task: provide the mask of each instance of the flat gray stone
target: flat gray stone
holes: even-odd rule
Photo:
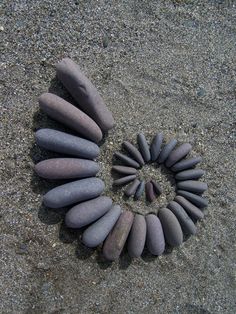
[[[188,159],[184,159],[175,164],[171,167],[171,170],[174,172],[178,172],[186,169],[190,169],[194,167],[203,160],[201,156],[197,156],[197,157],[190,158]]]
[[[163,133],[158,133],[153,139],[153,140],[150,146],[151,159],[152,161],[156,161],[158,158],[161,150],[161,146],[163,141]]]
[[[128,252],[130,256],[135,258],[140,257],[143,251],[145,245],[146,237],[146,221],[144,216],[139,214],[135,214],[133,224],[129,235],[128,242]]]
[[[207,184],[204,182],[199,181],[195,180],[188,180],[184,181],[181,181],[176,184],[178,190],[184,190],[199,194],[204,193],[208,188]]]
[[[123,146],[126,150],[132,157],[134,159],[138,162],[141,166],[145,164],[144,160],[140,152],[139,151],[134,145],[127,141],[125,141],[124,143],[123,141]]]
[[[119,152],[115,152],[114,155],[117,158],[122,161],[125,165],[136,168],[140,168],[140,164],[131,158]]]
[[[165,145],[162,149],[157,160],[160,164],[165,162],[169,155],[176,145],[177,144],[177,140],[175,139],[171,139],[173,140],[169,140],[171,141]]]
[[[188,169],[190,170],[185,170],[180,172],[175,175],[175,179],[180,181],[185,180],[199,179],[201,177],[205,174],[205,171],[201,169]]]
[[[156,255],[162,255],[165,249],[165,242],[164,235],[161,223],[159,219],[156,215],[152,214],[148,214],[145,218],[146,218],[147,232],[146,237],[146,241],[147,247],[151,254]]]
[[[166,167],[170,167],[172,166],[187,155],[191,150],[192,149],[192,145],[188,143],[184,143],[172,151],[169,155],[165,163]]]
[[[203,212],[197,207],[193,204],[183,197],[179,195],[178,195],[174,198],[174,202],[175,201],[180,204],[191,218],[198,220],[198,219],[202,219],[204,216]]]
[[[129,197],[135,194],[136,191],[140,183],[141,182],[137,179],[136,179],[125,189],[124,194],[128,197]]]
[[[149,162],[151,160],[151,156],[149,146],[146,139],[145,135],[143,133],[139,133],[137,137],[138,145],[139,145],[139,149],[145,162]]]
[[[136,169],[132,167],[124,166],[120,166],[116,165],[118,166],[112,166],[112,170],[117,172],[121,174],[130,175],[136,174],[137,173],[137,169]]]
[[[204,208],[208,206],[208,200],[205,198],[201,196],[187,191],[181,190],[177,190],[177,195],[183,196],[185,198],[195,205],[200,208]]]

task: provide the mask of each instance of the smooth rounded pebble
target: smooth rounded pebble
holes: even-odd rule
[[[103,191],[105,186],[103,181],[98,178],[93,177],[91,178],[87,178],[64,184],[54,188],[45,194],[43,198],[44,205],[53,208],[59,208],[63,207],[79,202],[85,201],[96,197],[100,195]]]
[[[178,172],[186,169],[190,169],[194,167],[203,160],[201,156],[191,158],[182,160],[172,166],[171,169],[174,172]]]
[[[136,191],[134,196],[134,200],[136,200],[140,199],[140,198],[142,195],[144,191],[145,187],[145,181],[141,181]]]
[[[130,257],[134,257],[135,258],[140,257],[143,251],[145,245],[146,237],[146,221],[143,215],[137,214],[135,214],[134,219],[128,240],[128,246],[127,246]]]
[[[180,172],[175,175],[175,179],[178,180],[185,180],[198,179],[204,175],[205,173],[205,171],[201,169],[188,169],[190,170],[185,170]]]
[[[140,183],[141,182],[137,179],[136,179],[125,189],[124,194],[128,197],[129,197],[135,194],[136,191]]]
[[[144,160],[140,152],[139,151],[134,145],[127,141],[125,141],[124,143],[123,141],[123,146],[126,150],[141,166],[145,164]]]
[[[206,183],[194,180],[188,180],[179,182],[176,184],[177,188],[177,189],[189,191],[191,192],[200,194],[205,192],[208,188],[207,184]]]
[[[184,197],[177,195],[174,200],[175,201],[180,204],[191,218],[198,220],[198,219],[202,219],[204,216],[203,212],[197,207],[186,199]]]
[[[54,158],[42,161],[35,165],[35,170],[38,175],[46,179],[62,179],[83,178],[95,176],[99,170],[99,164],[96,162],[90,160],[74,158]]]
[[[35,133],[36,143],[41,147],[47,150],[54,151],[54,152],[66,154],[76,156],[81,158],[90,159],[94,159],[99,156],[100,151],[99,147],[91,141],[72,135],[59,131],[45,128],[39,130]]]
[[[131,228],[133,223],[134,215],[133,213],[129,211],[124,211],[120,216],[117,222],[112,230],[106,239],[104,243],[103,250],[103,254],[106,259],[112,261],[118,259],[121,253],[129,234]]]
[[[140,164],[136,162],[136,161],[125,155],[119,152],[116,152],[115,151],[114,156],[120,160],[125,164],[128,166],[136,168],[140,168]]]
[[[165,164],[167,166],[165,167],[170,167],[186,156],[191,150],[192,149],[192,145],[188,143],[184,143],[171,152],[168,157]]]
[[[86,229],[82,237],[82,242],[88,247],[95,247],[102,243],[106,238],[113,227],[117,221],[121,213],[121,209],[119,205],[114,205],[106,214]]]
[[[124,185],[132,181],[136,178],[136,175],[128,175],[130,176],[125,176],[121,178],[117,179],[113,181],[113,185],[117,186],[122,185]]]
[[[197,229],[194,223],[188,215],[181,205],[174,201],[171,201],[167,206],[173,213],[175,215],[179,222],[181,226],[184,233],[189,234],[195,235],[197,231]]]
[[[154,189],[153,185],[150,181],[146,183],[145,186],[146,198],[149,202],[153,202],[156,198],[156,196],[154,192]]]
[[[87,115],[82,111],[60,97],[56,95],[49,93],[43,93],[39,98],[39,103],[40,107],[47,115],[56,120],[64,124],[70,128],[76,131],[84,137],[96,143],[100,142],[103,136],[101,130],[97,124]]]
[[[66,213],[65,220],[66,225],[70,228],[80,228],[89,224],[93,222],[102,216],[109,210],[111,209],[112,205],[112,201],[109,197],[103,196],[101,196],[96,198],[79,204],[73,207]]]
[[[157,163],[164,163],[168,157],[172,150],[173,150],[177,143],[177,140],[175,139],[171,139],[169,143],[165,145],[163,149],[161,151],[157,161],[159,162]]]
[[[145,162],[149,162],[151,160],[151,156],[149,146],[146,139],[145,135],[143,133],[139,133],[137,137],[138,145],[139,145],[139,149],[142,155]]]
[[[78,106],[94,120],[98,124],[102,131],[106,132],[114,126],[114,120],[110,111],[109,111],[94,85],[91,82],[84,74],[79,67],[75,62],[68,58],[64,58],[56,65],[57,75],[59,79],[69,92],[78,104]]]
[[[151,159],[152,161],[156,161],[159,156],[161,150],[161,146],[163,139],[163,133],[158,133],[153,139],[153,140],[150,146]]]
[[[191,202],[195,205],[200,208],[204,208],[208,206],[208,200],[199,195],[189,192],[182,190],[177,190],[176,194],[182,196]]]
[[[122,166],[112,166],[112,170],[117,172],[121,174],[130,175],[135,174],[137,173],[137,169],[133,168],[134,167]]]
[[[158,195],[160,195],[162,193],[162,189],[159,183],[153,180],[151,180],[151,182],[153,185],[154,192]]]
[[[147,247],[151,254],[160,256],[161,255],[162,255],[165,249],[165,242],[163,230],[161,223],[159,219],[156,215],[152,214],[148,214],[145,218],[146,218],[147,232],[146,237],[146,241]]]

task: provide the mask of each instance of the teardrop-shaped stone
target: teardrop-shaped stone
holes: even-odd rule
[[[165,242],[164,235],[161,223],[159,219],[156,215],[152,214],[148,214],[146,217],[147,232],[146,237],[146,241],[147,247],[151,254],[160,256],[159,255],[163,254],[163,253],[165,249]]]
[[[151,156],[149,146],[146,139],[145,135],[143,133],[139,133],[137,137],[138,145],[139,145],[139,149],[145,162],[149,162],[151,160]]]
[[[184,143],[171,152],[168,157],[165,164],[166,164],[166,167],[170,167],[186,156],[191,150],[192,149],[192,145],[188,143]]]
[[[187,181],[182,181],[177,183],[177,189],[189,191],[191,192],[200,194],[206,191],[208,188],[207,184],[204,182],[202,182],[194,180],[185,180]]]
[[[161,149],[161,147],[163,139],[163,133],[158,133],[153,139],[153,140],[150,147],[151,159],[152,161],[156,161],[158,159]]]
[[[132,181],[136,178],[136,175],[128,175],[130,176],[125,176],[121,178],[117,179],[113,181],[113,185],[117,186],[122,185],[124,185]]]
[[[185,198],[195,205],[200,208],[203,208],[208,206],[208,200],[199,195],[186,191],[182,190],[177,190],[177,195],[183,196]]]
[[[142,195],[144,191],[145,187],[145,181],[141,181],[136,191],[134,196],[134,200],[136,200],[140,199],[140,198]]]
[[[140,257],[143,251],[145,245],[146,237],[146,222],[144,216],[139,214],[135,214],[133,224],[129,235],[128,242],[128,252],[131,257]]]
[[[171,170],[174,172],[178,172],[186,169],[190,169],[194,167],[203,160],[201,156],[197,156],[197,157],[190,158],[188,159],[184,159],[175,164],[171,167]]]
[[[123,146],[126,150],[132,157],[134,159],[141,165],[145,165],[143,164],[145,163],[141,154],[139,151],[134,145],[127,141],[125,141],[124,143],[123,141]]]
[[[155,193],[159,196],[162,192],[162,189],[159,183],[153,180],[149,181],[153,184],[153,188]]]
[[[200,178],[201,177],[205,174],[205,171],[201,169],[188,169],[190,170],[185,170],[180,172],[175,175],[175,179],[180,181],[183,180],[190,180],[195,179],[195,180]]]
[[[136,169],[132,167],[124,166],[120,166],[116,165],[118,166],[112,166],[112,170],[113,170],[121,174],[130,175],[136,174],[137,173],[137,169]]]
[[[135,194],[136,191],[140,183],[141,182],[137,179],[136,179],[125,189],[124,194],[128,197],[129,197]]]
[[[127,156],[119,152],[115,152],[114,155],[117,158],[122,161],[125,165],[136,168],[140,168],[139,162],[138,164],[135,160],[134,160]]]
[[[153,202],[156,198],[156,196],[154,192],[153,184],[150,181],[146,183],[145,186],[146,198],[149,202]]]
[[[177,140],[175,139],[173,139],[169,141],[170,142],[166,144],[162,149],[159,156],[157,161],[159,162],[157,163],[164,163],[168,157],[172,150],[173,150],[177,143]]]
[[[199,220],[197,219],[202,219],[204,216],[203,212],[197,207],[186,199],[184,197],[177,195],[174,200],[182,206],[188,214],[188,215],[194,219]]]

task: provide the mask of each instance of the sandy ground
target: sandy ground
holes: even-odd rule
[[[236,1],[130,1],[73,1],[3,0],[1,6],[0,34],[1,38],[1,157],[1,255],[0,262],[1,276],[0,289],[0,313],[195,313],[235,313],[236,288],[235,253],[235,116],[236,40]],[[96,85],[114,116],[117,125],[106,138],[99,161],[102,167],[100,175],[106,182],[106,193],[125,208],[146,213],[157,209],[174,195],[173,186],[163,173],[154,167],[146,168],[144,176],[151,171],[152,177],[161,180],[166,194],[152,207],[146,205],[144,200],[134,203],[123,199],[121,190],[113,190],[110,171],[113,152],[119,149],[123,139],[135,141],[137,132],[143,131],[149,139],[158,131],[164,131],[166,140],[175,137],[181,142],[188,141],[193,145],[193,155],[201,154],[205,159],[201,167],[208,171],[205,179],[209,185],[208,196],[210,203],[206,217],[198,226],[198,235],[187,240],[181,247],[158,258],[154,258],[146,252],[142,259],[130,260],[125,252],[117,263],[104,263],[99,249],[94,251],[85,249],[78,239],[80,234],[67,230],[63,224],[63,212],[49,210],[41,206],[42,194],[57,184],[38,179],[33,173],[32,167],[35,162],[54,155],[41,151],[34,145],[34,130],[45,126],[63,129],[61,125],[55,123],[38,111],[37,97],[42,93],[49,90],[68,98],[67,94],[55,78],[55,63],[65,56],[72,57]]]

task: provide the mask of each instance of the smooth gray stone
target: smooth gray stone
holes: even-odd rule
[[[116,152],[115,151],[114,156],[120,160],[125,164],[128,166],[136,168],[140,168],[140,164],[136,162],[136,161],[125,155],[119,152]]]
[[[46,179],[64,179],[83,178],[95,176],[98,172],[100,167],[98,163],[90,160],[74,158],[54,158],[42,161],[35,165],[35,170],[38,175]]]
[[[154,189],[153,185],[150,181],[146,183],[145,186],[146,198],[149,202],[153,202],[156,198],[156,196],[154,192]]]
[[[177,188],[177,189],[189,191],[191,192],[200,194],[205,192],[208,188],[207,184],[203,182],[194,180],[187,180],[185,181],[181,181],[176,184]]]
[[[191,158],[182,160],[172,166],[171,169],[174,172],[178,172],[183,170],[192,168],[202,161],[202,157],[200,156],[199,156]]]
[[[181,205],[184,208],[188,215],[194,219],[199,220],[197,219],[202,219],[204,216],[203,212],[197,207],[186,199],[184,197],[177,195],[174,200],[175,201]]]
[[[62,98],[56,95],[49,93],[43,93],[39,98],[39,104],[41,109],[50,117],[74,130],[80,134],[84,137],[96,143],[100,142],[103,136],[102,132],[98,125],[87,115],[82,111],[77,108]]]
[[[82,242],[88,247],[95,247],[102,243],[106,238],[113,227],[117,221],[121,213],[121,209],[119,205],[114,205],[106,214],[86,229],[82,237]]]
[[[117,186],[126,184],[132,181],[136,178],[136,175],[128,175],[130,176],[125,176],[116,180],[113,181],[113,185]]]
[[[125,189],[124,194],[128,197],[129,197],[135,194],[136,191],[140,183],[141,182],[137,179],[136,179]]]
[[[99,147],[91,141],[72,135],[59,131],[45,128],[38,130],[35,134],[37,144],[44,149],[60,153],[77,156],[78,157],[88,159],[94,159],[99,156],[100,151]]]
[[[153,185],[154,192],[158,195],[160,195],[162,193],[162,189],[159,183],[154,181],[155,180],[152,180],[150,181]]]
[[[167,206],[173,213],[175,215],[179,222],[182,228],[183,232],[187,234],[191,234],[195,235],[197,231],[197,229],[195,225],[191,219],[181,205],[174,201],[171,201]]]
[[[148,214],[145,218],[146,218],[147,232],[146,237],[146,241],[147,247],[151,254],[156,255],[162,255],[165,249],[165,242],[164,235],[161,223],[159,219],[156,215],[152,214]]]
[[[94,120],[98,124],[102,131],[106,132],[114,126],[114,120],[110,111],[109,111],[94,85],[91,82],[84,74],[81,70],[79,66],[69,58],[63,58],[56,66],[57,76],[62,83],[66,88],[78,104],[78,106]]]
[[[121,174],[130,175],[135,174],[137,173],[137,169],[131,167],[125,166],[112,166],[112,170],[113,170]]]
[[[188,143],[184,143],[171,152],[168,157],[165,164],[168,168],[172,166],[187,155],[191,150],[192,149],[192,145]]]
[[[144,191],[145,187],[145,181],[141,181],[136,191],[134,196],[134,200],[136,200],[140,199],[140,198],[142,195]]]
[[[177,190],[177,192],[176,193],[181,196],[182,196],[187,199],[195,205],[200,208],[204,208],[208,206],[208,200],[199,195],[189,192],[182,190]]]
[[[162,208],[161,210],[160,208],[158,215],[162,225],[166,242],[170,245],[173,246],[178,246],[182,244],[183,240],[183,235],[182,230],[177,218],[176,217],[169,208]]]
[[[172,150],[173,150],[177,143],[177,140],[175,139],[171,139],[169,143],[165,145],[163,149],[161,151],[157,161],[159,162],[157,163],[164,163],[168,157]]]
[[[105,186],[103,181],[98,178],[93,177],[91,178],[87,178],[64,184],[54,188],[45,194],[43,198],[44,205],[53,208],[59,208],[63,207],[79,202],[85,201],[96,197],[100,195],[103,191]]]
[[[144,160],[140,152],[139,151],[134,145],[127,141],[125,141],[124,143],[123,141],[123,146],[126,150],[141,166],[145,164]]]
[[[134,257],[135,258],[140,257],[143,251],[145,245],[146,237],[146,221],[144,216],[139,214],[135,214],[133,224],[129,235],[128,242],[128,246],[127,246],[130,257]]]
[[[142,155],[145,162],[149,162],[151,160],[151,156],[149,146],[146,139],[145,135],[143,133],[139,133],[137,137],[138,145],[139,145],[139,149]]]
[[[151,159],[152,161],[156,161],[159,156],[161,150],[161,146],[163,141],[163,133],[158,133],[153,139],[153,140],[150,147]]]
[[[178,180],[185,180],[198,179],[204,175],[205,173],[205,171],[201,169],[188,169],[190,170],[185,170],[180,172],[175,175],[175,179]]]

